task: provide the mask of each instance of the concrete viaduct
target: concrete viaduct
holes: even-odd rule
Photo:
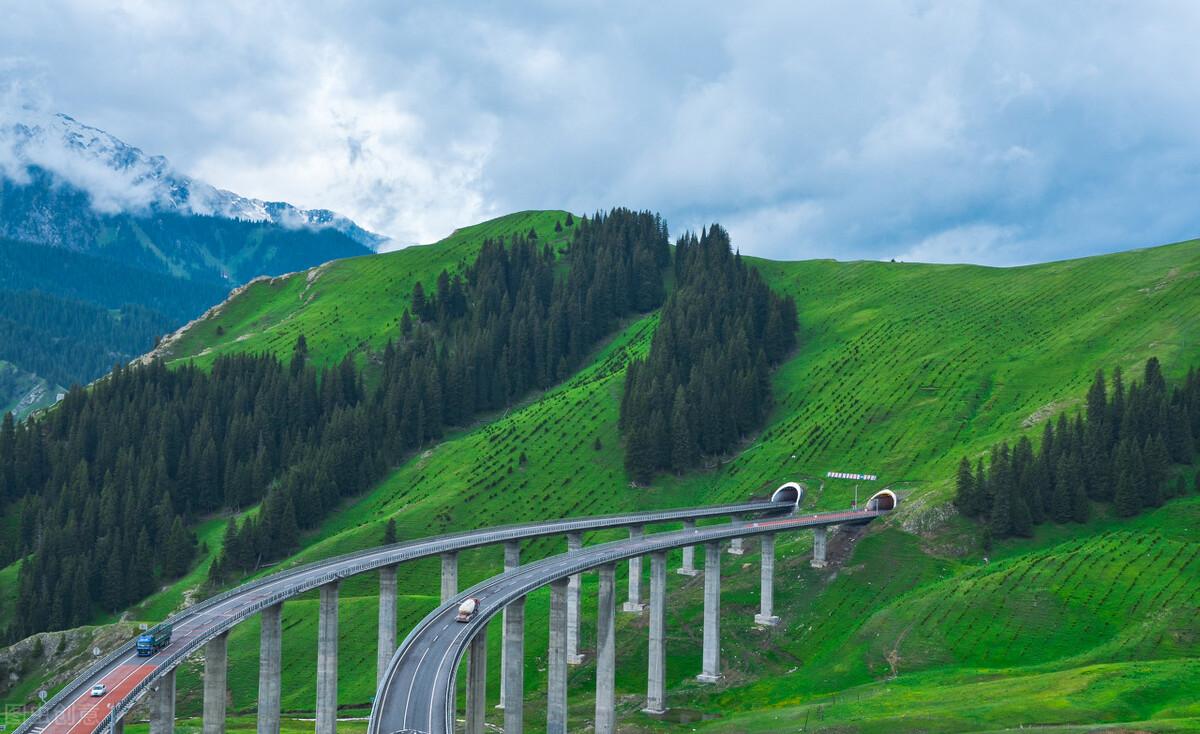
[[[135,704],[150,696],[150,734],[172,734],[175,720],[175,669],[189,656],[204,649],[203,733],[224,732],[228,630],[256,613],[261,615],[258,734],[279,734],[282,605],[288,598],[319,589],[316,733],[331,734],[336,730],[338,591],[342,578],[378,569],[380,581],[378,664],[379,689],[370,721],[370,732],[454,732],[454,675],[469,646],[468,732],[482,732],[486,649],[486,621],[498,613],[504,616],[501,699],[507,732],[521,732],[523,707],[507,703],[523,700],[524,597],[545,584],[552,588],[549,731],[565,731],[566,665],[579,662],[579,573],[598,567],[602,576],[598,664],[597,732],[612,730],[614,562],[630,563],[629,596],[622,610],[642,612],[641,557],[650,555],[650,680],[646,711],[663,711],[665,554],[671,548],[685,548],[681,574],[695,574],[694,546],[705,546],[705,656],[701,681],[719,679],[719,542],[730,540],[729,553],[741,553],[741,538],[758,535],[763,537],[761,624],[776,624],[772,604],[775,533],[808,528],[815,532],[813,565],[824,565],[826,528],[831,525],[866,522],[894,507],[895,498],[876,495],[863,511],[794,517],[804,492],[797,484],[785,484],[767,501],[504,526],[412,541],[350,554],[276,573],[219,594],[164,621],[173,626],[172,644],[151,657],[137,657],[132,640],[95,662],[16,729],[17,734],[123,732],[123,719]],[[396,650],[396,568],[399,563],[436,555],[442,557],[441,606],[427,617]],[[504,573],[461,594],[457,590],[457,555],[461,550],[504,544]],[[519,565],[521,540],[565,534],[568,553],[524,566]],[[456,624],[455,634],[443,637],[436,631],[464,598],[480,598],[480,609],[469,624]],[[583,532],[628,527],[631,539],[583,548]],[[644,535],[646,525],[683,521],[685,530]],[[733,523],[696,528],[697,520],[731,516]],[[103,682],[109,691],[105,697],[90,697],[90,689]],[[428,667],[435,656],[441,663],[435,670]]]

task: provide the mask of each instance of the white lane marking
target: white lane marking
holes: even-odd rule
[[[102,697],[97,697],[93,705],[81,714],[78,720],[68,726],[68,734],[77,726],[84,721],[86,717],[98,708],[100,704],[104,702]],[[127,680],[141,669],[142,665],[136,665],[131,671],[118,681],[112,685],[112,690],[118,688]],[[82,696],[71,704],[73,705],[86,698]],[[110,708],[120,705],[119,701]],[[102,676],[99,682],[105,682]],[[52,725],[54,720],[51,720]]]
[[[390,557],[391,550],[381,549],[377,552],[355,558],[342,563],[334,562],[308,573],[302,573],[257,587],[248,594],[237,594],[192,617],[181,621],[179,633],[184,633],[183,624],[200,632],[213,627],[212,615],[227,619],[240,609],[264,597],[254,594],[281,587],[280,591],[287,591],[310,580],[317,574],[335,571],[346,563],[362,563]],[[526,525],[516,532],[511,534],[511,538],[535,537],[541,534],[552,534],[562,529],[597,529],[624,524],[637,515],[561,521]],[[667,521],[684,517],[704,517],[733,513],[737,505],[698,511],[684,510],[675,512],[639,513],[645,522]],[[472,533],[450,541],[448,549],[452,550],[492,544],[509,538],[510,533],[493,531],[477,535]],[[412,556],[399,559],[397,563],[441,550],[446,541],[438,539],[405,549]],[[131,660],[135,655],[121,660],[112,669]],[[80,695],[67,706],[72,706],[85,696]],[[217,611],[230,607],[234,608],[226,613]],[[50,725],[61,716],[61,712],[51,720]],[[79,692],[87,688],[86,683]]]
[[[432,720],[435,708],[434,703],[437,699],[438,683],[443,680],[442,672],[447,659],[453,651],[457,649],[459,645],[459,640],[465,637],[470,631],[471,625],[464,625],[464,628],[460,634],[455,635],[453,642],[447,648],[435,669],[436,676],[433,680],[432,694],[429,702],[427,722],[427,731],[433,732]]]
[[[420,667],[432,648],[427,646],[420,659],[418,660],[416,668],[419,672]],[[415,671],[406,697],[406,701],[411,699],[413,689],[417,679]],[[407,728],[408,720],[408,708],[406,705],[405,710],[405,717],[402,728]]]

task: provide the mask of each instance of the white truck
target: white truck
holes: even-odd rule
[[[456,621],[460,623],[466,623],[472,618],[478,608],[479,602],[478,598],[471,597],[463,601],[459,606]]]

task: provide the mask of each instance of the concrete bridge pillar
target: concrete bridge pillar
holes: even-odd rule
[[[472,641],[469,649],[467,687],[466,734],[484,734],[485,728],[487,664],[487,626],[485,625]]]
[[[577,665],[583,662],[583,657],[579,652],[580,614],[581,574],[575,574],[569,577],[567,603],[567,662],[571,665]],[[582,532],[572,532],[567,535],[568,553],[577,552],[583,547]]]
[[[694,558],[695,554],[695,550],[694,546],[685,546],[682,550],[682,562],[681,566],[677,571],[678,574],[688,576],[695,576],[698,572],[695,567]],[[690,532],[696,529],[696,520],[684,520],[684,532]]]
[[[597,624],[596,669],[596,696],[594,734],[614,734],[615,730],[615,564],[609,564],[599,568],[599,582]]]
[[[281,675],[282,603],[264,609],[261,613],[259,680],[257,714],[257,734],[280,734]]]
[[[507,605],[502,612],[501,672],[500,679],[500,699],[496,708],[501,709],[505,708],[507,681],[507,677],[504,672],[507,668],[508,640],[508,621],[509,607]],[[520,540],[511,540],[504,543],[504,572],[512,571],[520,565]]]
[[[397,604],[397,566],[384,566],[379,569],[379,581],[380,585],[378,619],[377,656],[377,687],[383,681],[389,663],[397,648],[397,630],[396,626]]]
[[[650,618],[649,635],[649,652],[647,702],[643,712],[654,715],[665,713],[665,621],[666,599],[666,555],[664,550],[651,554]]]
[[[813,554],[811,565],[814,568],[824,568],[826,564],[827,536],[827,528],[823,526],[814,527]]]
[[[446,602],[458,594],[458,583],[457,578],[458,566],[457,562],[458,552],[450,551],[441,554],[441,583],[440,598],[442,603]]]
[[[176,692],[175,679],[175,670],[171,669],[160,679],[156,689],[152,695],[149,728],[150,734],[173,734],[174,728]]]
[[[761,568],[760,591],[760,612],[755,615],[755,624],[770,626],[779,625],[779,617],[773,614],[773,580],[775,557],[775,534],[761,535]]]
[[[523,730],[524,635],[525,598],[523,597],[507,604],[504,616],[504,650],[502,675],[506,700],[504,711],[504,733],[509,734],[520,734]]]
[[[565,578],[551,582],[551,595],[549,629],[547,708],[547,734],[567,734],[567,665],[566,648],[567,612],[567,592],[568,582]]]
[[[335,581],[320,587],[318,630],[316,713],[316,734],[335,734],[337,724],[338,678],[338,610],[339,582]]]
[[[640,601],[640,585],[642,574],[642,558],[638,557],[629,558],[628,598],[623,607],[624,612],[640,613],[644,609],[644,605]],[[644,526],[634,526],[629,529],[630,540],[638,540],[644,537]]]
[[[745,551],[743,539],[739,537],[731,539],[730,546],[728,550],[729,553],[735,555],[743,555]],[[743,524],[743,521],[740,517],[734,516],[732,520],[732,526],[739,526]]]
[[[204,688],[203,701],[203,734],[225,734],[227,665],[227,652],[228,632],[224,632],[207,643],[205,650]]]
[[[700,682],[715,683],[721,678],[720,667],[720,546],[719,542],[706,543],[704,598],[704,607],[702,671],[697,677]]]

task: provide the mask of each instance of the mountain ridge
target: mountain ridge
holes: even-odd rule
[[[63,113],[47,115],[26,108],[29,118],[10,123],[0,130],[0,144],[8,147],[7,155],[0,158],[0,173],[19,183],[25,183],[22,168],[45,168],[65,182],[88,192],[97,211],[109,214],[136,214],[154,211],[211,216],[250,222],[268,222],[291,228],[335,229],[371,250],[378,250],[389,238],[366,230],[345,216],[327,209],[303,209],[282,201],[267,201],[243,196],[181,173],[163,155],[151,155],[102,130],[82,123]],[[126,188],[119,190],[102,186],[114,182],[103,178],[106,171]]]

